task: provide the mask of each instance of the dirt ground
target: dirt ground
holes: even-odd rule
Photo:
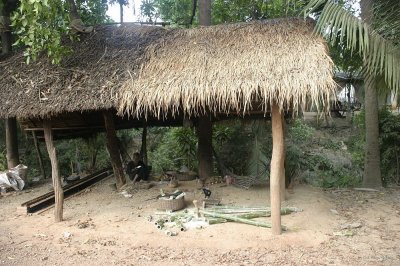
[[[46,184],[0,198],[0,265],[400,265],[400,188],[391,188],[376,192],[361,192],[348,189],[332,190],[324,190],[304,185],[295,186],[283,205],[301,208],[305,211],[284,216],[281,222],[290,229],[279,236],[272,236],[270,229],[235,223],[216,224],[202,229],[192,229],[172,237],[159,230],[146,219],[155,212],[156,200],[148,200],[159,194],[159,189],[165,187],[165,184],[159,184],[148,190],[142,189],[133,194],[133,198],[127,198],[113,190],[110,185],[115,181],[111,177],[104,180],[82,193],[66,200],[64,206],[64,222],[54,223],[53,208],[40,214],[17,215],[16,208],[23,202],[49,191],[50,186]],[[210,186],[213,194],[222,198],[222,203],[251,206],[269,205],[269,191],[267,186],[259,186],[248,190],[218,184]],[[186,200],[189,207],[192,199],[202,197],[195,181],[181,182],[180,190],[186,191]],[[359,228],[343,229],[347,224],[358,224]]]

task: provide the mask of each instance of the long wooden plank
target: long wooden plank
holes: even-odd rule
[[[65,191],[72,187],[76,185],[87,181],[87,180],[92,178],[108,170],[110,170],[110,168],[107,168],[100,170],[83,178],[73,182],[63,187]],[[29,205],[36,202],[40,201],[53,195],[54,195],[54,191],[50,191],[50,192],[44,194],[31,200],[25,202],[20,205],[22,206]]]
[[[64,187],[64,194],[65,198],[69,197],[79,191],[84,189],[101,180],[107,177],[112,173],[110,168],[106,168],[77,181]],[[45,194],[23,203],[21,205],[17,210],[21,213],[31,213],[41,209],[46,208],[50,205],[54,204],[55,200],[54,190]]]

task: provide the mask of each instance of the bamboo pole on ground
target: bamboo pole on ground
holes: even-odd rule
[[[282,117],[280,112],[279,107],[274,101],[271,110],[272,129],[273,147],[271,163],[270,180],[270,187],[271,209],[272,232],[274,235],[278,235],[282,233],[281,225],[281,211],[280,213],[281,205],[281,190],[282,174],[284,170],[284,147],[283,130]]]
[[[64,194],[61,182],[61,177],[59,173],[59,170],[57,158],[56,151],[53,140],[53,132],[50,120],[45,120],[43,123],[44,135],[47,149],[51,163],[52,171],[52,178],[55,197],[55,222],[61,222],[63,218],[63,208]]]

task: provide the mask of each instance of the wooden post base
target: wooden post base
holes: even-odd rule
[[[272,127],[273,149],[271,162],[270,181],[271,212],[272,230],[273,235],[280,235],[282,230],[281,227],[281,188],[281,182],[283,182],[284,164],[284,145],[282,117],[280,113],[279,106],[274,102],[272,106]]]
[[[61,178],[59,172],[59,168],[57,158],[56,151],[53,140],[53,133],[51,123],[49,120],[45,120],[43,123],[44,134],[46,145],[51,163],[52,169],[52,177],[53,185],[55,196],[55,221],[60,223],[63,219],[63,210],[64,194],[61,182]]]

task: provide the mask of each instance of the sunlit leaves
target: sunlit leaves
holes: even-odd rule
[[[53,63],[59,63],[63,55],[69,51],[61,45],[61,39],[64,34],[68,33],[68,15],[65,11],[66,5],[61,1],[33,0],[21,0],[19,8],[12,16],[12,27],[18,38],[14,45],[22,46],[26,47],[24,54],[27,59],[27,63],[36,59],[41,51],[46,51]]]
[[[58,64],[61,60],[70,50],[62,44],[62,38],[66,36],[70,35],[69,26],[70,22],[69,13],[69,7],[65,0],[20,0],[20,4],[17,11],[12,14],[12,27],[16,40],[13,46],[20,46],[25,48],[24,53],[28,63],[37,59],[41,52],[45,52],[54,64]],[[110,19],[106,16],[107,6],[107,2],[100,0],[75,0],[77,7],[83,21],[88,24],[99,24]]]

